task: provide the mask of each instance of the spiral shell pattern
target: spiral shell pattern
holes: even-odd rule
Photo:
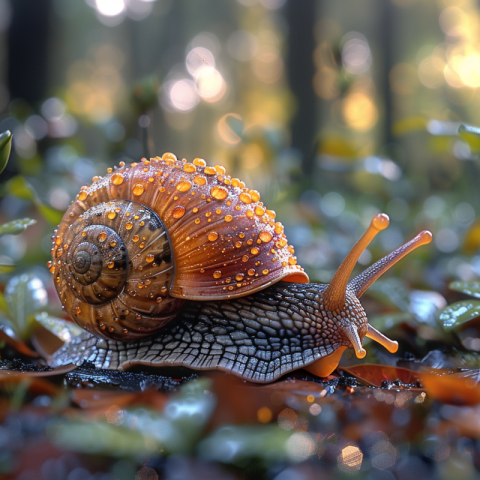
[[[308,283],[308,277],[296,262],[293,247],[289,246],[281,223],[275,221],[275,213],[265,208],[257,191],[246,188],[242,181],[227,175],[222,166],[208,167],[204,160],[180,161],[171,153],[127,166],[122,162],[118,168],[110,169],[104,178],[94,177],[92,185],[83,187],[65,215],[53,238],[51,271],[62,303],[74,320],[89,331],[112,338],[126,340],[149,334],[174,317],[182,299],[199,300],[220,300],[245,296],[282,279],[300,283]]]

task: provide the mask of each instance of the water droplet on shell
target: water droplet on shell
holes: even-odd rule
[[[114,173],[111,178],[111,182],[115,185],[120,185],[123,183],[124,179],[122,175],[118,173]]]
[[[172,214],[172,216],[176,219],[178,219],[184,216],[185,212],[185,208],[182,206],[177,206],[173,209]]]
[[[133,188],[133,193],[134,195],[139,196],[143,194],[144,190],[144,188],[142,184],[136,184]]]

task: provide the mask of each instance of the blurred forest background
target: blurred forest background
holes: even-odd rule
[[[209,164],[221,164],[261,193],[268,208],[276,209],[301,264],[314,280],[327,281],[375,212],[384,211],[391,216],[391,226],[360,259],[364,266],[427,227],[434,232],[434,243],[399,266],[407,280],[442,291],[448,279],[474,280],[480,273],[480,223],[475,222],[480,203],[478,152],[457,134],[459,124],[480,125],[479,93],[480,81],[480,9],[474,0],[301,0],[57,0],[0,0],[0,131],[10,130],[14,136],[12,158],[2,178],[0,210],[4,221],[29,216],[40,220],[19,237],[3,236],[0,240],[1,261],[18,264],[17,272],[33,268],[45,279],[53,228],[81,186],[120,161],[137,161],[142,157],[172,151],[180,158],[205,158]]]

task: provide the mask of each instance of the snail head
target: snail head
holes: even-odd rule
[[[334,354],[323,358],[305,368],[311,372],[321,376],[327,375],[336,368],[343,352],[348,347],[354,348],[357,358],[364,358],[367,352],[363,347],[363,338],[367,337],[379,343],[392,353],[398,351],[398,343],[388,338],[369,324],[365,313],[359,299],[376,280],[403,257],[418,247],[431,242],[432,234],[426,230],[422,231],[415,237],[369,267],[364,272],[349,280],[351,274],[360,256],[378,232],[385,229],[389,224],[389,217],[383,213],[378,213],[372,220],[370,225],[364,234],[353,247],[336,272],[332,280],[321,293],[323,304],[323,314],[334,321],[344,341],[344,346],[339,348]]]

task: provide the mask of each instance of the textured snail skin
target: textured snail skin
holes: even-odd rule
[[[232,373],[252,382],[270,382],[291,371],[304,367],[332,354],[341,347],[352,347],[351,341],[342,333],[341,325],[355,324],[361,339],[367,333],[367,320],[364,310],[353,293],[348,290],[345,308],[335,319],[333,313],[324,311],[322,295],[327,286],[322,284],[299,284],[280,282],[264,290],[235,300],[211,302],[187,302],[177,317],[163,328],[161,334],[126,343],[102,338],[85,333],[56,352],[50,362],[53,367],[69,363],[81,364],[85,360],[92,362],[99,368],[124,370],[137,365],[146,365],[154,367],[181,366],[196,369],[216,369]]]

